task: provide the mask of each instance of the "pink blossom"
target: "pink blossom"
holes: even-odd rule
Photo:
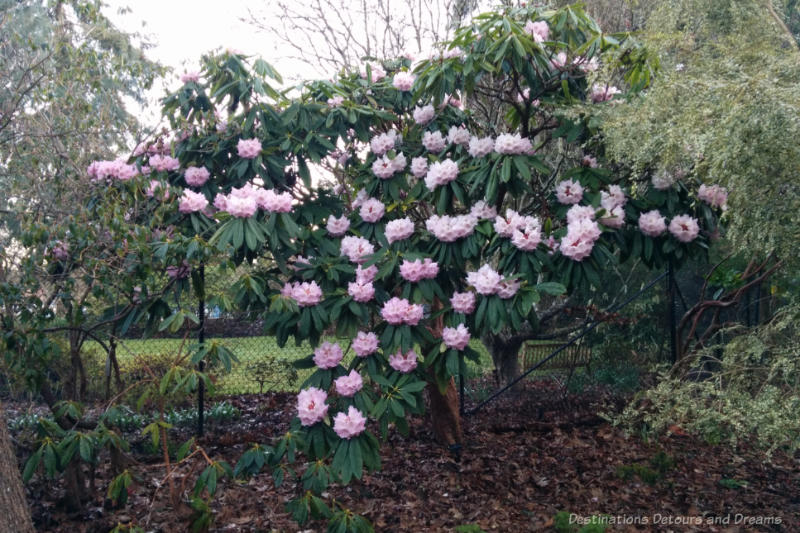
[[[180,78],[180,81],[185,84],[191,82],[198,82],[200,76],[199,72],[193,71],[184,73]]]
[[[593,206],[580,206],[582,205],[574,205],[567,211],[566,218],[568,225],[573,224],[583,219],[595,220],[596,210]]]
[[[409,72],[403,71],[398,72],[394,75],[392,83],[393,87],[400,91],[409,91],[411,90],[416,79],[416,76]]]
[[[427,159],[423,157],[416,157],[412,159],[411,166],[411,171],[414,176],[418,178],[424,177],[428,173],[428,168]]]
[[[375,83],[386,77],[386,72],[380,64],[369,64],[371,75],[372,82]],[[361,77],[366,79],[368,78],[366,65],[361,68],[360,75]]]
[[[445,215],[441,216],[435,215],[431,215],[426,222],[426,228],[439,240],[443,242],[453,242],[458,239],[472,234],[478,221],[477,217],[471,214],[467,215],[451,216]]]
[[[432,163],[425,178],[425,183],[428,189],[432,191],[438,186],[444,185],[456,179],[459,171],[458,164],[450,159],[444,159],[446,160]]]
[[[271,213],[283,213],[292,211],[293,203],[293,198],[290,192],[286,191],[279,194],[272,189],[259,189],[255,191],[255,198],[258,205],[262,208]]]
[[[665,170],[661,170],[653,175],[651,179],[652,186],[658,190],[666,190],[670,188],[676,182],[676,177]]]
[[[688,243],[694,240],[699,235],[699,225],[697,219],[694,218],[688,215],[677,215],[671,220],[668,228],[671,234],[678,240],[684,243]]]
[[[283,286],[281,290],[281,297],[288,299],[293,299],[293,292],[296,285],[290,282],[286,282]]]
[[[374,297],[375,289],[372,282],[362,282],[357,281],[348,283],[348,294],[352,297],[354,301],[364,303],[369,301]]]
[[[520,287],[520,282],[515,280],[503,279],[498,286],[497,295],[502,299],[507,299],[512,298],[516,294]]]
[[[360,283],[366,283],[373,282],[377,274],[378,270],[377,266],[372,265],[364,269],[361,265],[358,265],[355,273],[356,277],[356,281]]]
[[[226,211],[236,218],[248,218],[254,215],[258,208],[255,198],[251,196],[236,196],[230,195],[226,201]]]
[[[606,211],[611,212],[616,207],[620,207],[624,206],[627,200],[624,192],[619,185],[610,185],[607,191],[601,191],[601,205]]]
[[[404,240],[411,236],[414,232],[414,224],[409,217],[405,217],[405,218],[393,220],[386,224],[385,233],[387,239],[390,244],[394,242]]]
[[[495,153],[511,155],[529,154],[533,152],[532,143],[531,145],[530,139],[522,137],[519,133],[514,134],[502,134],[497,137],[494,144]]]
[[[337,237],[345,234],[348,230],[350,226],[350,222],[347,217],[343,215],[338,218],[332,215],[328,219],[326,226],[326,228],[330,235]]]
[[[585,155],[582,160],[581,163],[583,166],[591,168],[596,168],[598,165],[597,159],[591,156],[587,155]]]
[[[622,92],[616,87],[596,83],[591,86],[590,97],[593,103],[598,103],[607,101],[612,99],[616,94],[620,94]]]
[[[510,237],[513,235],[514,231],[522,227],[525,223],[525,218],[515,211],[511,209],[507,209],[506,212],[505,217],[497,216],[495,217],[494,228],[498,235],[505,237]]]
[[[493,138],[489,137],[479,138],[474,136],[470,138],[468,151],[470,156],[477,158],[483,157],[489,154],[494,150],[495,142]]]
[[[539,42],[540,43],[548,40],[550,31],[549,26],[546,21],[528,21],[524,27],[524,31],[533,37],[535,42]]]
[[[558,53],[555,57],[551,58],[551,65],[554,69],[558,69],[562,68],[566,65],[567,61],[567,57],[566,53],[562,51]]]
[[[388,179],[392,177],[396,171],[391,159],[385,155],[375,160],[372,165],[372,171],[378,178],[383,179]]]
[[[429,132],[431,131],[427,131],[423,134],[422,143],[426,150],[430,152],[437,153],[443,151],[447,144],[445,139],[439,131]]]
[[[307,389],[301,390],[297,396],[297,404],[298,416],[303,426],[310,426],[323,420],[327,414],[329,406],[325,402],[327,399],[327,393],[319,388],[313,387]]]
[[[373,245],[367,240],[361,237],[349,236],[342,237],[341,246],[341,254],[347,256],[349,260],[355,263],[362,263],[366,260],[365,256],[372,254],[375,250]]]
[[[571,179],[560,181],[556,188],[556,194],[558,201],[562,204],[578,204],[582,199],[584,190],[580,183]]]
[[[478,219],[483,220],[493,219],[497,216],[497,212],[495,208],[488,205],[485,201],[481,200],[473,205],[470,211],[470,214]]]
[[[208,206],[208,201],[203,193],[195,193],[195,192],[188,190],[184,190],[179,205],[179,211],[182,213],[188,213],[201,211]]]
[[[470,142],[470,134],[468,130],[463,126],[457,126],[453,125],[448,131],[447,142],[452,144],[468,146]]]
[[[368,198],[361,206],[359,213],[362,219],[367,222],[374,223],[381,219],[385,212],[385,205],[379,200],[375,198]]]
[[[467,282],[470,286],[474,287],[479,294],[486,295],[495,294],[502,279],[499,273],[494,270],[489,264],[484,264],[478,271],[472,272],[467,272]]]
[[[322,299],[322,290],[315,281],[297,283],[293,288],[292,297],[300,307],[311,306],[318,304]]]
[[[343,357],[343,352],[341,348],[338,344],[325,341],[314,350],[313,362],[321,369],[328,369],[335,368],[341,361]]]
[[[413,117],[416,124],[420,125],[424,125],[428,123],[433,119],[435,115],[435,111],[432,105],[428,104],[428,105],[421,107],[415,107],[413,113]]]
[[[165,201],[169,199],[170,194],[168,186],[161,182],[157,180],[150,180],[148,187],[145,190],[145,196],[152,198],[159,189],[164,191],[162,197]]]
[[[365,430],[366,422],[365,416],[357,409],[353,406],[350,406],[347,413],[341,412],[335,415],[333,429],[340,438],[348,440],[360,434]]]
[[[526,217],[525,224],[521,227],[516,228],[511,235],[511,241],[514,246],[520,250],[529,252],[535,250],[541,241],[541,225],[539,219],[535,217]]]
[[[658,210],[651,210],[651,211],[641,214],[638,221],[638,225],[641,232],[646,235],[652,237],[656,237],[662,234],[666,229],[665,217],[662,216]]]
[[[344,100],[343,96],[339,95],[337,95],[332,97],[327,100],[327,105],[332,108],[337,107],[338,107],[342,104]]]
[[[437,263],[432,261],[429,257],[422,260],[418,259],[413,261],[404,260],[399,269],[401,277],[410,282],[417,282],[424,279],[434,279],[438,274],[439,268]]]
[[[623,207],[618,205],[607,211],[599,220],[605,226],[617,229],[621,228],[624,224],[625,218],[625,213]]]
[[[701,184],[698,191],[698,198],[713,207],[725,209],[727,200],[728,192],[726,188],[716,185],[706,186],[705,184]]]
[[[448,327],[443,328],[442,333],[442,340],[447,347],[462,351],[468,344],[470,340],[470,334],[468,328],[462,323],[457,326],[456,328]]]
[[[376,333],[359,331],[353,340],[351,346],[358,357],[365,357],[377,351],[379,343]]]
[[[381,312],[383,319],[390,324],[397,325],[404,323],[411,325],[416,325],[423,316],[424,310],[422,306],[418,304],[411,304],[405,299],[394,297],[384,303]]]
[[[54,257],[58,260],[65,261],[69,256],[69,243],[62,241],[57,241],[52,248],[51,251]]]
[[[601,236],[601,231],[597,223],[589,218],[581,218],[568,225],[567,229],[567,233],[562,239],[560,245],[561,254],[575,261],[581,261],[590,255],[596,241]]]
[[[189,166],[184,173],[184,179],[188,185],[198,187],[204,185],[210,176],[210,172],[204,167],[199,167]]]
[[[448,49],[444,50],[443,55],[444,59],[452,59],[459,58],[463,57],[464,53],[462,49],[456,46]]]
[[[470,314],[474,311],[476,300],[475,293],[468,291],[462,293],[458,292],[454,292],[451,298],[450,302],[453,309],[456,313]]]
[[[391,159],[392,168],[393,168],[395,172],[402,172],[407,165],[407,161],[405,155],[399,152],[394,159]]]
[[[246,159],[254,159],[260,155],[262,148],[261,141],[258,139],[239,139],[237,146],[237,150],[239,157]]]
[[[394,149],[396,144],[401,140],[399,135],[393,129],[388,132],[380,134],[373,137],[370,142],[371,151],[380,157],[390,150]]]
[[[149,159],[149,164],[155,171],[173,171],[178,169],[180,165],[178,159],[170,156],[157,154],[155,155],[151,155]]]
[[[363,380],[360,374],[352,369],[348,375],[337,378],[334,382],[335,388],[338,394],[344,397],[353,397],[363,386]]]
[[[409,350],[405,355],[399,349],[398,352],[389,357],[389,363],[392,368],[401,373],[408,373],[413,371],[417,366],[417,355],[413,350]]]

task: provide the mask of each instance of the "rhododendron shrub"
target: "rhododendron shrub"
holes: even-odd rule
[[[642,52],[633,63],[620,44],[626,37],[606,38],[581,9],[515,8],[480,16],[430,59],[414,64],[406,59],[371,64],[335,80],[309,83],[300,97],[290,101],[271,89],[264,78],[273,74],[268,65],[230,53],[209,61],[199,78],[166,99],[166,109],[178,134],[167,155],[143,150],[133,162],[141,178],[116,170],[104,178],[141,189],[141,196],[169,214],[164,217],[186,239],[179,248],[166,241],[156,249],[169,267],[200,259],[201,252],[227,255],[234,266],[248,260],[254,271],[234,282],[224,307],[239,307],[263,318],[265,331],[280,343],[309,341],[314,349],[297,366],[313,369],[297,398],[298,418],[269,461],[273,467],[299,447],[315,464],[312,482],[321,493],[333,477],[346,482],[379,465],[378,442],[370,428],[408,430],[407,416],[423,413],[423,390],[428,386],[431,402],[457,420],[458,408],[444,402],[455,376],[466,374],[466,360],[478,357],[469,342],[485,333],[536,327],[541,296],[556,297],[582,287],[599,286],[603,268],[633,256],[655,267],[702,251],[714,230],[724,194],[703,189],[702,200],[685,180],[660,188],[623,179],[608,170],[592,119],[593,108],[622,103],[620,86],[630,93],[645,87],[652,71]],[[507,120],[488,126],[470,103],[493,93]],[[328,169],[329,179],[311,180],[310,163]],[[170,195],[144,194],[153,179]],[[459,429],[438,436],[449,444],[461,440]],[[550,143],[571,147],[554,158]]]

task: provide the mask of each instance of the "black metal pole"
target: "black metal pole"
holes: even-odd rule
[[[205,288],[204,263],[201,262],[199,268],[199,274],[201,290],[198,307],[198,317],[199,321],[198,334],[198,342],[202,345],[205,339]],[[198,407],[197,434],[198,438],[203,436],[204,432],[204,410],[205,382],[202,378],[199,382],[198,395]],[[201,360],[198,364],[199,371],[202,372],[205,366],[204,361]]]
[[[668,265],[667,275],[668,297],[668,316],[670,336],[670,340],[671,360],[674,365],[677,361],[677,328],[675,312],[676,302],[676,285],[674,267],[671,260]]]

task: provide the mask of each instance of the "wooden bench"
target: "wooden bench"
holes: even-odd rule
[[[591,349],[586,342],[579,341],[567,347],[560,352],[537,369],[569,369],[584,366],[589,366],[591,358]],[[521,371],[526,371],[538,363],[549,355],[563,345],[563,342],[555,342],[527,341],[523,346],[520,352],[520,357]]]

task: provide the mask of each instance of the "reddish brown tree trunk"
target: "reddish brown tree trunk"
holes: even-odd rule
[[[451,378],[444,396],[441,394],[433,376],[434,382],[427,385],[430,401],[430,408],[432,427],[436,439],[440,444],[451,445],[461,443],[463,439],[463,434],[459,406],[459,398],[454,379]]]
[[[11,443],[3,414],[2,406],[0,406],[0,531],[4,532],[25,533],[34,533],[34,531],[16,459]]]

